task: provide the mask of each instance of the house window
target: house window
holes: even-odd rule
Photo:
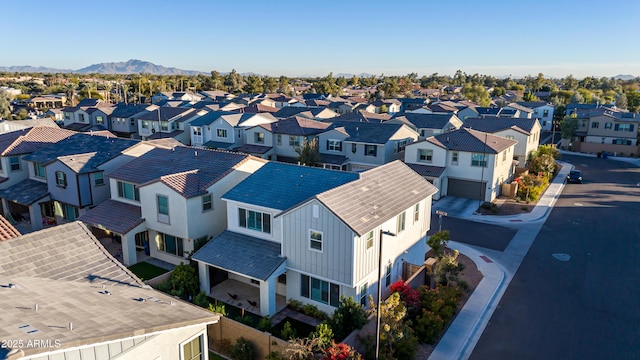
[[[277,140],[277,145],[282,145],[282,136],[281,134],[277,134],[276,138]]]
[[[309,230],[309,236],[310,244],[309,242],[310,249],[320,251],[322,251],[322,245],[323,241],[322,236],[323,238],[323,233],[319,231],[313,230]]]
[[[293,147],[299,147],[300,145],[300,138],[296,136],[289,136],[289,145]]]
[[[397,218],[397,233],[401,233],[400,232],[405,230],[405,224],[406,216],[406,212],[402,212]]]
[[[278,276],[278,283],[280,283],[286,285],[287,283],[287,278],[286,273],[284,273]]]
[[[611,129],[612,127],[612,123],[610,122],[605,122],[605,124],[604,128],[607,129]]]
[[[101,125],[105,124],[104,123],[104,119],[103,116],[96,116],[96,124]]]
[[[203,353],[204,352],[203,343],[203,336],[201,335],[196,337],[190,341],[182,345],[182,358],[179,360],[205,360],[206,358]]]
[[[20,171],[21,169],[21,167],[20,158],[16,156],[17,157],[10,157],[10,170],[13,171]]]
[[[405,148],[407,143],[408,143],[408,140],[402,140],[397,143],[397,148],[396,153],[398,153],[404,151]]]
[[[194,136],[198,137],[202,135],[202,128],[200,127],[192,127],[192,131]]]
[[[150,128],[149,127],[149,122],[146,120],[141,120],[141,128],[146,129]]]
[[[212,194],[207,194],[202,196],[202,208],[203,212],[206,211],[213,209],[212,196]]]
[[[625,131],[632,132],[634,128],[632,124],[624,123],[620,124],[615,124],[614,130],[617,131]]]
[[[67,185],[66,175],[64,172],[60,171],[56,171],[55,173],[56,181],[56,185],[60,187],[66,187]]]
[[[67,120],[71,119],[71,115],[72,113],[65,112],[64,114],[64,118]]]
[[[392,263],[391,265],[390,263],[386,265],[385,274],[385,287],[389,287],[391,283],[391,279]]]
[[[414,223],[419,221],[420,209],[420,205],[419,203],[415,205],[414,210]]]
[[[103,172],[99,172],[94,174],[94,182],[95,186],[100,186],[105,184],[104,179],[104,174]]]
[[[591,127],[595,129],[599,128],[599,122],[592,122],[592,126]]]
[[[227,138],[227,129],[223,129],[219,128],[220,129],[216,129],[216,131],[217,137],[222,138]]]
[[[433,150],[429,149],[418,149],[418,161],[431,163],[433,159]]]
[[[265,135],[264,132],[256,132],[255,134],[254,132],[254,137],[255,143],[264,143],[265,139]]]
[[[353,143],[352,146],[352,153],[356,153],[357,149],[357,144]]]
[[[368,233],[366,237],[366,249],[369,249],[373,247],[373,231],[372,231]]]
[[[140,201],[139,192],[139,191],[138,187],[130,183],[126,183],[124,182],[118,181],[117,186],[118,184],[118,195],[119,197],[131,200]]]
[[[472,156],[471,166],[480,167],[487,167],[487,163],[486,154],[478,153],[473,153]]]
[[[132,118],[130,120],[130,126],[135,126],[135,120],[136,119]],[[123,118],[123,124],[125,120]]]
[[[458,163],[459,153],[457,152],[452,152],[451,161],[452,165],[457,165]]]
[[[340,294],[340,289],[339,285],[305,275],[301,275],[301,296],[325,304],[335,307],[339,306]]]
[[[182,257],[184,256],[183,243],[183,239],[175,236],[158,232],[156,239],[156,243],[158,250],[164,252],[178,256]]]
[[[425,137],[426,132],[425,129],[420,129],[420,136]]]
[[[365,156],[369,156],[376,157],[377,155],[377,146],[375,145],[365,145],[365,149],[364,154]]]
[[[34,175],[39,178],[46,179],[46,174],[45,167],[37,163],[34,163]]]
[[[62,206],[63,218],[68,221],[75,221],[79,215],[78,208],[72,205],[67,204],[63,204]]]
[[[168,197],[163,195],[157,195],[157,207],[158,221],[161,222],[165,223],[169,223],[169,210]]]
[[[239,208],[239,226],[245,228],[266,233],[271,233],[270,229],[271,227],[270,214]]]
[[[79,122],[85,122],[84,115],[85,114],[79,114]]]
[[[360,303],[362,306],[366,306],[367,294],[368,283],[364,283],[360,288],[359,294],[360,298]]]
[[[549,113],[549,110],[548,109],[544,109],[543,112],[543,116],[544,118],[548,117]]]
[[[507,152],[506,149],[502,154],[502,156],[503,154],[502,159],[503,164],[506,160],[507,158]]]
[[[327,140],[327,150],[332,151],[342,151],[342,142],[338,140],[337,140],[329,139],[331,140]]]
[[[168,131],[169,127],[169,123],[166,121],[161,121],[160,123],[160,127],[162,131]]]

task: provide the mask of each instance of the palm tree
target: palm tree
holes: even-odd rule
[[[75,88],[75,84],[73,83],[67,83],[65,86],[65,92],[67,99],[67,104],[70,104],[71,106],[75,106],[74,103]]]
[[[96,84],[93,82],[88,82],[88,81],[83,84],[84,89],[87,93],[87,98],[92,98],[91,93],[92,90],[96,90]]]
[[[124,82],[121,86],[122,92],[123,92],[123,96],[125,104],[126,106],[127,102],[127,94],[129,87],[130,86],[125,83]]]

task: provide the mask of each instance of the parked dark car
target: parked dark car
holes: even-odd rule
[[[570,183],[582,183],[583,180],[582,173],[580,170],[571,170],[567,177],[567,182]]]

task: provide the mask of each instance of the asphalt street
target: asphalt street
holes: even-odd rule
[[[640,168],[623,162],[587,157],[564,155],[562,160],[570,163],[583,172],[584,184],[567,184],[508,287],[471,355],[470,359],[640,359],[640,238]]]
[[[516,233],[515,229],[497,225],[487,224],[480,223],[458,218],[442,216],[442,230],[449,230],[450,234],[450,240],[499,251],[504,251]],[[430,236],[439,231],[439,216],[434,214],[431,221],[432,226],[427,235]]]

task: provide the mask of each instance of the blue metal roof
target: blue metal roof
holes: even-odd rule
[[[320,193],[358,179],[360,174],[355,173],[339,171],[274,162],[269,162],[224,195],[223,199],[235,201],[284,211]]]

